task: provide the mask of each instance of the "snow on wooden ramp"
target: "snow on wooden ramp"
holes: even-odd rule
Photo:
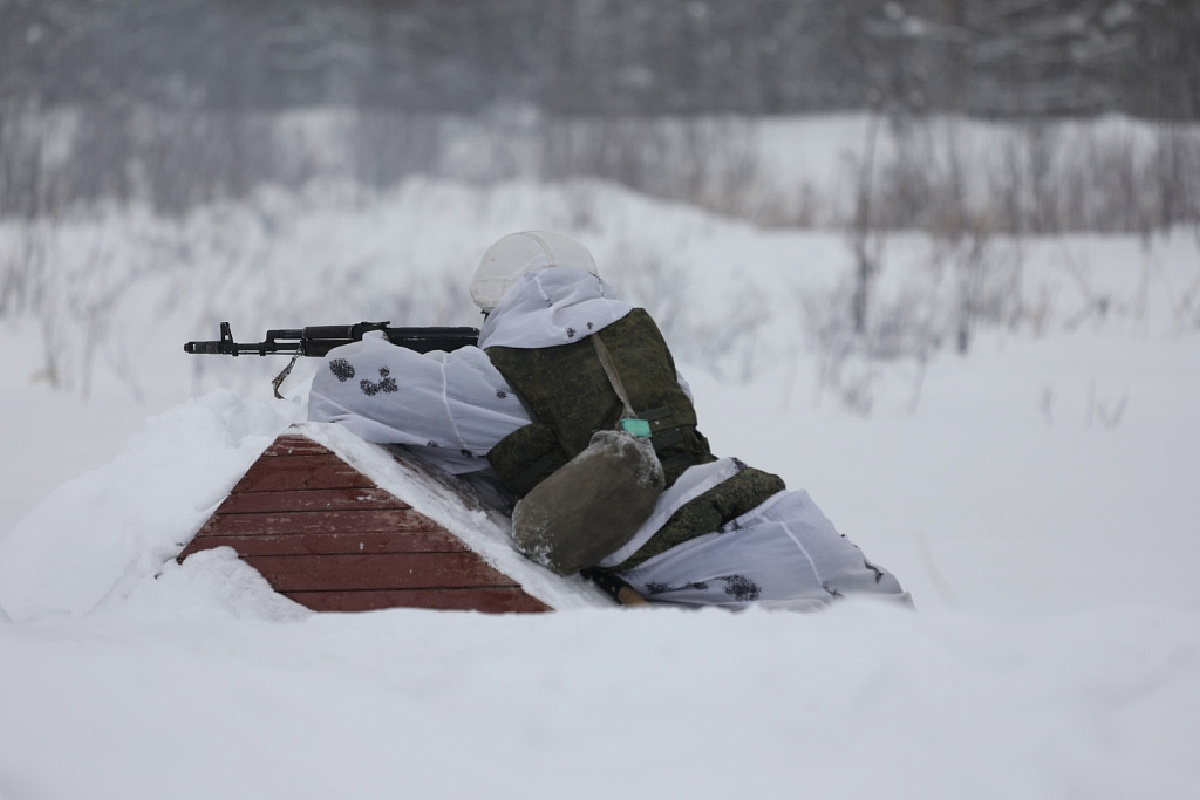
[[[603,598],[580,581],[567,581],[548,574],[516,555],[504,541],[503,516],[485,506],[459,482],[417,462],[362,441],[335,426],[299,425],[279,436],[254,463],[179,556],[180,561],[196,551],[230,545],[243,561],[258,570],[276,591],[316,611],[359,611],[397,607],[513,612],[537,612],[570,605],[603,605]]]

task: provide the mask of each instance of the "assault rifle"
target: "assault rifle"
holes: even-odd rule
[[[245,354],[292,354],[293,358],[272,382],[275,396],[282,399],[279,389],[290,373],[297,359],[302,356],[323,357],[334,348],[362,340],[365,333],[380,330],[392,344],[425,353],[435,350],[449,351],[478,344],[479,329],[467,327],[442,328],[434,327],[391,328],[389,322],[363,322],[351,325],[315,326],[297,329],[268,329],[264,341],[253,343],[239,343],[234,341],[229,322],[220,322],[220,339],[216,341],[193,341],[184,343],[185,353],[238,356]]]
[[[292,354],[296,356],[324,357],[333,348],[362,340],[364,334],[374,331],[381,331],[391,343],[423,353],[435,350],[449,351],[478,344],[479,329],[465,327],[449,328],[433,327],[391,328],[389,321],[379,322],[362,322],[352,325],[316,326],[297,329],[268,329],[264,341],[255,343],[235,343],[229,322],[220,322],[220,339],[216,341],[193,341],[184,343],[184,351],[191,354],[231,355],[256,354],[262,356],[270,354]]]

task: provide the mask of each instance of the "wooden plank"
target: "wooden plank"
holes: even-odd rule
[[[276,590],[285,593],[290,591],[445,588],[516,586],[513,580],[489,566],[473,552],[451,553],[288,556],[247,556],[242,559],[258,570]]]
[[[431,589],[330,592],[285,592],[286,596],[311,609],[321,612],[353,612],[395,608],[413,608],[447,610],[473,610],[489,613],[520,613],[545,612],[553,610],[518,587],[476,587],[467,589]]]
[[[363,474],[333,454],[276,458],[261,458],[256,461],[233,489],[233,493],[348,488],[375,488],[374,484]]]
[[[222,535],[198,534],[179,556],[180,560],[195,552],[222,546],[231,546],[241,555],[303,555],[442,552],[471,552],[459,538],[444,530],[408,532],[357,532],[310,534]]]
[[[272,513],[289,513],[315,511],[410,509],[409,505],[381,488],[363,488],[320,489],[262,492],[243,492],[230,494],[217,510],[218,514]]]
[[[275,535],[313,533],[392,532],[442,530],[437,523],[411,509],[387,509],[355,511],[321,511],[275,514],[214,514],[200,531],[200,535]]]
[[[551,609],[522,590],[511,578],[493,569],[459,539],[397,497],[375,486],[368,478],[325,447],[302,435],[286,434],[277,439],[250,468],[216,512],[179,556],[180,561],[196,551],[229,545],[277,590],[318,611],[358,611],[394,607],[469,610],[492,612],[539,612]]]
[[[268,457],[317,455],[333,455],[332,451],[305,436],[285,434],[279,436],[261,455]]]

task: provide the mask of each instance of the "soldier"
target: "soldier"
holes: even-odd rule
[[[622,301],[599,275],[591,254],[580,243],[560,234],[539,231],[508,234],[486,250],[471,286],[471,297],[486,315],[477,347],[420,355],[373,336],[333,351],[315,378],[310,399],[310,420],[340,423],[369,441],[405,445],[448,472],[493,475],[515,499],[514,542],[526,555],[563,575],[581,571],[611,591],[626,584],[647,600],[696,606],[818,608],[852,593],[907,600],[897,580],[840,535],[803,490],[787,490],[782,479],[728,457],[716,457],[699,429],[691,396],[656,325],[647,312]]]

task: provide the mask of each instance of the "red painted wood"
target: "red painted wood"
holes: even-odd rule
[[[247,472],[234,488],[232,493],[247,492],[302,490],[308,489],[363,488],[375,488],[373,483],[361,473],[333,454],[319,455],[260,458]]]
[[[285,456],[320,455],[334,455],[329,449],[302,435],[285,434],[280,436],[261,454],[268,457]]]
[[[453,553],[383,554],[295,556],[245,556],[243,560],[258,570],[277,591],[388,589],[451,588],[517,586],[514,580],[489,566],[476,554],[469,552]]]
[[[347,488],[343,489],[316,489],[296,491],[254,492],[239,492],[229,495],[217,510],[217,514],[270,513],[290,513],[310,511],[326,511],[406,509],[411,507],[385,490],[375,488]]]
[[[460,539],[444,530],[409,532],[352,532],[312,534],[197,535],[180,555],[180,560],[197,551],[223,546],[231,546],[241,555],[291,555],[449,552],[470,552]]]
[[[394,607],[475,610],[491,612],[528,612],[552,610],[522,590],[512,578],[490,567],[457,537],[392,494],[375,486],[369,479],[326,448],[301,435],[287,434],[280,436],[253,465],[180,556],[180,562],[193,552],[220,546],[232,546],[244,562],[257,569],[276,590],[317,611],[357,611]]]
[[[323,612],[355,612],[399,607],[448,610],[473,610],[488,613],[533,613],[551,611],[550,607],[516,587],[484,587],[465,589],[430,589],[366,591],[286,592],[286,596],[311,609]]]
[[[391,510],[335,511],[319,511],[278,514],[214,514],[200,531],[201,535],[273,535],[311,533],[380,532],[440,530],[441,526],[414,510]]]

